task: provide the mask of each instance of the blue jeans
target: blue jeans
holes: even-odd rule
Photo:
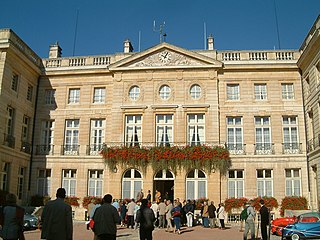
[[[208,217],[203,217],[202,221],[203,219],[203,226],[207,228],[208,226],[209,228],[209,222]]]
[[[176,230],[180,230],[181,225],[181,221],[180,217],[174,217],[174,220],[173,218]]]

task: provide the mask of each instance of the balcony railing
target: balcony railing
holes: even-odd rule
[[[54,145],[50,144],[48,145],[37,145],[36,148],[36,154],[39,155],[53,155],[54,151]]]
[[[3,145],[5,145],[11,148],[15,148],[15,137],[13,135],[5,134],[4,133],[4,138]]]
[[[30,143],[25,141],[21,141],[21,149],[20,149],[21,151],[29,154],[31,153],[31,149],[32,147]]]
[[[228,151],[229,149],[230,154],[238,155],[242,155],[246,154],[245,147],[247,146],[244,144],[238,144],[228,143],[226,144]]]
[[[99,154],[102,149],[104,145],[105,144],[94,144],[90,145],[87,145],[87,155],[90,155],[95,156],[99,155]]]
[[[269,155],[274,154],[274,144],[272,143],[257,143],[259,144],[255,144],[255,154],[258,155]]]
[[[104,56],[95,56],[75,57],[69,57],[50,59],[43,59],[43,65],[47,68],[51,68],[70,67],[91,66],[105,66],[110,65],[111,61],[111,57],[106,55]]]
[[[70,155],[72,156],[79,155],[79,153],[80,145],[62,145],[61,148],[61,155]]]
[[[298,154],[302,152],[301,150],[302,148],[302,144],[300,143],[282,143],[282,149],[283,149],[282,153],[285,154]]]

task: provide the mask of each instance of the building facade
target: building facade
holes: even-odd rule
[[[1,92],[1,111],[3,115],[0,133],[6,136],[12,134],[16,139],[24,136],[25,115],[30,117],[28,126],[35,126],[31,131],[31,152],[21,152],[20,146],[1,145],[2,180],[7,179],[8,190],[15,192],[13,187],[20,184],[14,182],[15,171],[22,166],[25,170],[22,200],[36,194],[54,196],[56,188],[65,187],[68,195],[82,198],[86,196],[102,196],[109,192],[116,198],[135,198],[139,190],[166,193],[172,198],[189,199],[209,198],[217,203],[231,197],[242,197],[273,196],[279,201],[286,196],[306,196],[315,209],[314,195],[310,195],[307,150],[303,92],[299,67],[300,50],[220,51],[215,49],[213,38],[208,37],[208,50],[192,51],[163,42],[142,52],[133,52],[129,41],[125,41],[123,53],[99,56],[61,57],[61,47],[57,44],[50,46],[49,58],[42,59],[42,64],[32,62],[26,48],[18,48],[20,40],[11,30],[0,30],[1,42],[8,42],[7,47],[1,43],[1,69],[2,73]],[[105,160],[99,153],[103,146],[157,146],[162,144],[172,146],[201,145],[225,145],[230,153],[232,165],[227,174],[221,174],[218,170],[208,171],[204,169],[185,169],[176,172],[171,169],[160,169],[155,171],[149,166],[145,172],[140,167],[120,166],[110,171]],[[31,84],[35,94],[33,105],[23,100],[23,91],[17,93],[13,90],[15,75],[22,76],[24,85]],[[21,121],[21,132],[10,132],[12,119]],[[84,209],[76,208],[76,218],[83,219]],[[17,61],[10,60],[8,52],[13,52]],[[12,109],[21,111],[20,116],[11,113]]]

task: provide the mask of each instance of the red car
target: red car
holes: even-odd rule
[[[280,236],[282,235],[282,229],[287,226],[287,225],[292,224],[296,221],[296,217],[294,216],[292,217],[277,218],[272,221],[271,222],[271,230],[272,234],[274,234]]]

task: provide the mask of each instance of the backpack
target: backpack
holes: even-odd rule
[[[248,219],[248,215],[247,211],[248,207],[247,207],[245,208],[244,208],[240,214],[240,220],[242,220],[246,221],[247,217]]]

